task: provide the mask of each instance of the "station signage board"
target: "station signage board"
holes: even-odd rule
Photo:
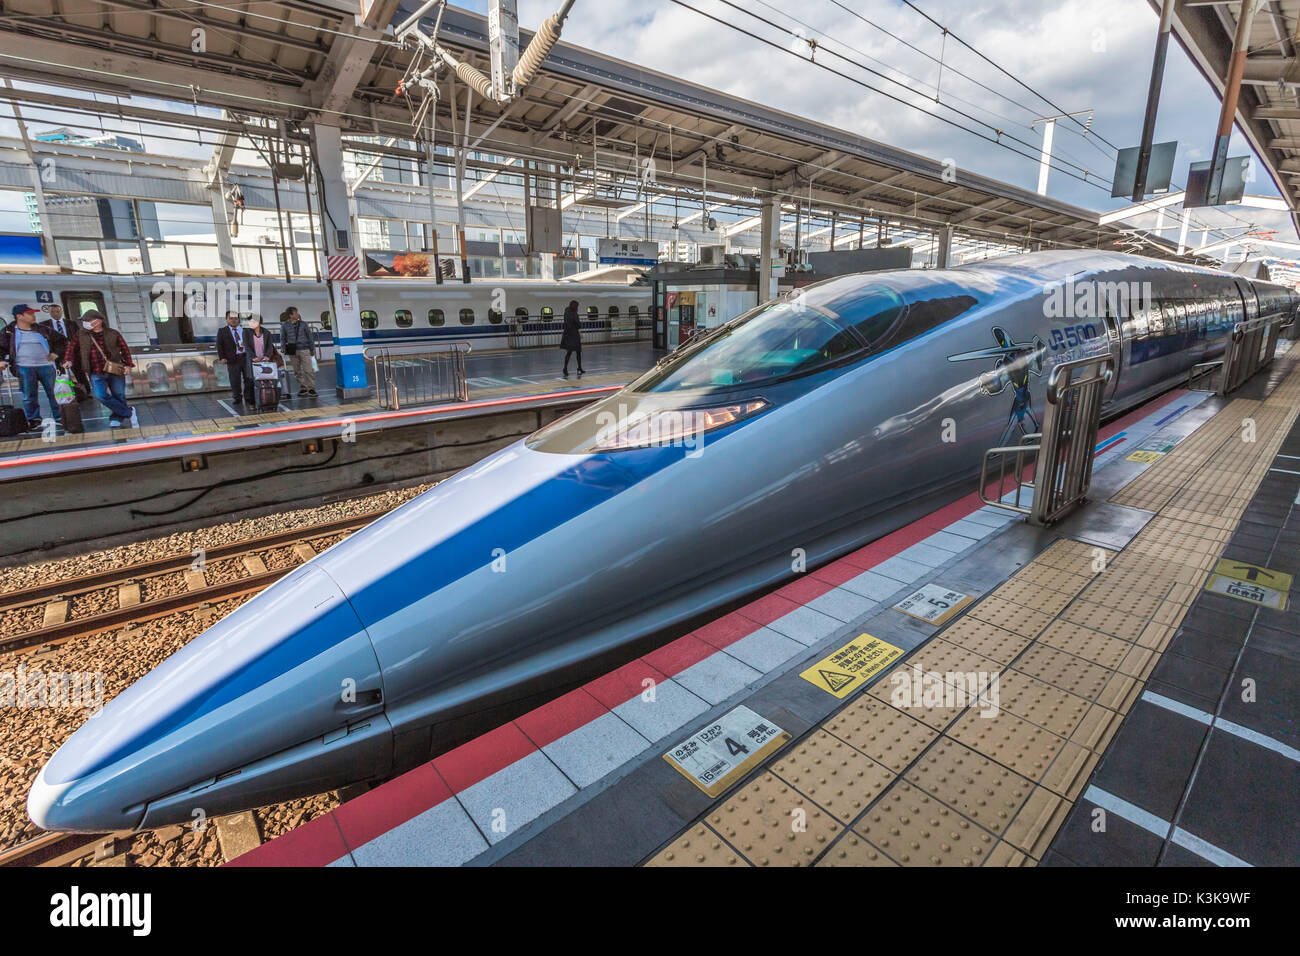
[[[644,240],[633,240],[601,238],[598,245],[598,260],[601,265],[630,265],[648,267],[654,267],[659,261],[659,242]]]
[[[666,761],[711,797],[717,797],[790,739],[792,735],[775,724],[742,705],[719,718],[677,745],[663,755]]]

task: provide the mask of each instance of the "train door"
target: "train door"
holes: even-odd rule
[[[90,291],[66,291],[61,293],[61,301],[65,317],[79,321],[84,313],[91,310],[99,311],[107,317],[108,311],[104,294],[100,292]]]
[[[195,342],[191,319],[185,314],[185,296],[173,296],[169,291],[161,293],[150,293],[150,307],[156,342],[160,346],[187,344]],[[179,309],[174,315],[172,309],[174,302],[179,297]]]
[[[1123,307],[1108,296],[1103,308],[1103,317],[1109,351],[1114,363],[1113,374],[1109,387],[1104,396],[1103,402],[1108,402],[1114,398],[1124,366],[1124,346],[1122,326],[1123,322],[1122,312]],[[1137,302],[1129,302],[1127,308],[1135,310],[1147,307],[1152,304]]]

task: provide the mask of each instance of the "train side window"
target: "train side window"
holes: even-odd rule
[[[361,312],[360,323],[363,330],[373,330],[377,328],[378,324],[378,315],[376,311],[370,310],[364,310]]]
[[[523,307],[516,307],[514,314],[516,321],[524,322],[529,319],[529,313],[527,308]]]
[[[628,311],[629,318],[634,321],[640,318],[640,313],[639,306],[635,304],[629,306]]]
[[[616,320],[620,317],[620,311],[618,306],[609,306],[608,315],[611,321]]]
[[[459,320],[461,325],[469,326],[475,324],[475,314],[473,308],[462,308],[459,313]]]
[[[398,328],[411,328],[413,325],[413,313],[409,310],[403,309],[395,310],[395,323]]]
[[[540,316],[543,321],[551,321],[554,316],[554,310],[550,307],[543,307],[540,311]]]
[[[433,327],[440,327],[445,325],[445,314],[443,309],[433,308],[428,310],[427,316],[429,325]]]
[[[488,320],[490,324],[501,324],[503,321],[503,314],[502,310],[488,309]]]
[[[588,306],[586,316],[590,320],[597,320],[600,316],[598,307],[594,306]]]
[[[332,317],[330,312],[327,310],[320,313],[320,321],[323,328],[328,330],[332,328]]]

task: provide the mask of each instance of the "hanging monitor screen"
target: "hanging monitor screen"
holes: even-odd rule
[[[1167,192],[1170,187],[1177,144],[1177,141],[1153,144],[1148,165],[1144,195]],[[1133,197],[1140,147],[1131,147],[1119,150],[1112,187],[1111,197]]]

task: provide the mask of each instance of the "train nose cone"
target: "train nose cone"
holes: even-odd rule
[[[237,609],[112,700],[72,735],[43,768],[27,799],[32,822],[48,830],[103,832],[185,822],[330,789],[343,783],[321,778],[321,766],[329,773],[370,772],[391,760],[391,738],[383,712],[383,694],[378,665],[369,637],[342,591],[327,573],[308,563]],[[316,760],[309,772],[294,755],[305,749]]]

